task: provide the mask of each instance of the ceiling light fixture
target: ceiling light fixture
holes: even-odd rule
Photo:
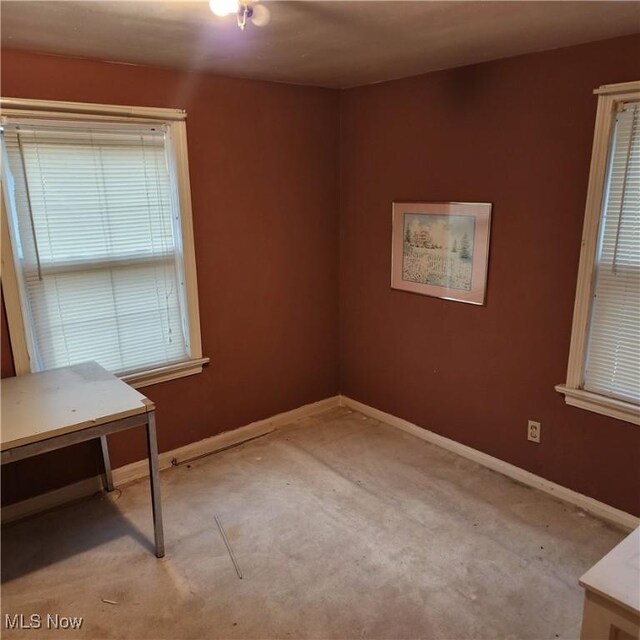
[[[258,4],[259,0],[210,0],[209,5],[212,12],[219,17],[224,17],[235,14],[238,27],[243,31],[248,20],[254,25],[259,27],[266,26],[270,21],[270,12],[268,8],[263,5]]]

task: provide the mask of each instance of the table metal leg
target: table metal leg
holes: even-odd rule
[[[104,471],[103,474],[103,484],[106,491],[110,492],[114,490],[112,475],[109,453],[107,439],[103,434],[100,438]]]
[[[155,419],[155,411],[151,411],[147,413],[148,421],[146,428],[149,464],[152,508],[153,514],[154,531],[156,552],[156,555],[159,559],[165,555],[164,546],[164,540],[159,475],[159,466],[157,445]]]

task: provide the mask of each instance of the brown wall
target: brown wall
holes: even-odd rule
[[[3,296],[0,295],[1,308],[0,311],[0,359],[1,363],[0,372],[0,377],[4,378],[16,375],[11,351],[4,300]]]
[[[338,189],[339,95],[334,91],[162,70],[152,68],[4,51],[2,57],[2,96],[180,108],[186,109],[203,350],[212,363],[202,374],[145,388],[144,393],[157,403],[159,448],[165,451],[338,393],[338,266]],[[7,503],[94,473],[100,464],[95,446],[90,445],[3,467],[3,500]],[[143,435],[129,432],[110,438],[113,464],[118,466],[144,457]],[[2,374],[11,374],[11,360],[3,324]]]
[[[640,79],[640,38],[636,36],[509,59],[351,90],[342,94],[341,151],[341,392],[624,510],[640,515],[640,428],[566,405],[553,386],[565,380],[596,104],[592,91],[599,85]],[[434,201],[487,201],[493,203],[487,300],[484,308],[390,290],[391,201],[408,199]],[[542,421],[542,442],[538,446],[525,440],[527,419]]]
[[[340,330],[340,390],[348,395],[625,510],[640,515],[640,430],[632,425],[568,407],[552,387],[565,377],[596,101],[591,90],[601,84],[637,79],[640,38],[630,37],[473,66],[344,92],[339,100],[336,92],[14,52],[3,53],[2,95],[11,96],[187,108],[203,345],[213,364],[201,375],[144,389],[158,404],[160,448],[166,450],[338,392],[337,341]],[[390,202],[403,199],[490,201],[494,204],[486,307],[477,307],[390,290]],[[100,462],[95,448],[89,445],[3,468],[3,496],[6,503],[96,472]],[[143,457],[143,439],[126,435],[111,439],[115,466]],[[528,418],[542,421],[542,444],[527,444],[525,430]],[[2,374],[10,376],[12,366],[3,324]],[[338,166],[340,171],[340,292],[338,298]],[[250,238],[250,258],[236,261],[241,238]]]

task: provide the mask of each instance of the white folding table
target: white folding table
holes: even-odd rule
[[[159,478],[159,471],[155,419],[155,405],[150,400],[96,363],[91,362],[42,372],[3,379],[0,386],[2,399],[0,438],[1,463],[5,464],[92,439],[100,438],[104,467],[104,486],[107,491],[113,490],[113,484],[106,435],[140,426],[146,427],[156,556],[164,557],[164,543]]]
[[[640,638],[640,527],[621,542],[580,578],[579,582],[585,591],[581,640],[632,640]]]

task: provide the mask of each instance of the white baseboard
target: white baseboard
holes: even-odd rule
[[[161,471],[174,465],[236,445],[266,434],[294,421],[340,406],[340,396],[334,396],[229,431],[159,454],[159,463]],[[3,507],[1,511],[1,521],[6,524],[96,493],[102,491],[102,480],[100,476],[94,476],[52,491]],[[148,463],[146,459],[114,469],[112,474],[114,486],[121,486],[129,482],[148,476]]]
[[[628,530],[632,530],[640,526],[640,518],[567,488],[492,456],[418,426],[405,420],[344,396],[340,396],[340,404],[385,423],[398,428],[415,436],[464,457],[524,484],[549,494],[561,500],[574,505],[604,520],[611,522]]]
[[[310,404],[225,432],[186,445],[170,451],[159,453],[159,464],[160,470],[167,469],[174,465],[225,449],[269,433],[284,425],[296,420],[316,414],[338,406],[340,402],[340,396],[335,396]],[[148,461],[144,459],[113,470],[113,480],[115,486],[120,486],[132,481],[148,476]]]
[[[100,492],[103,488],[101,476],[94,476],[36,496],[3,507],[0,514],[2,524],[12,522],[85,497]]]
[[[640,526],[640,518],[557,484],[504,461],[418,426],[405,420],[344,396],[334,396],[257,422],[198,441],[159,455],[160,469],[167,469],[173,465],[221,450],[269,433],[290,422],[319,413],[338,406],[345,406],[409,433],[419,438],[455,453],[531,487],[538,489],[568,503],[572,504],[596,516],[629,530]],[[3,507],[1,513],[1,523],[11,522],[102,491],[102,481],[98,475],[37,496]],[[114,485],[120,486],[148,475],[148,465],[145,459],[113,470]]]

